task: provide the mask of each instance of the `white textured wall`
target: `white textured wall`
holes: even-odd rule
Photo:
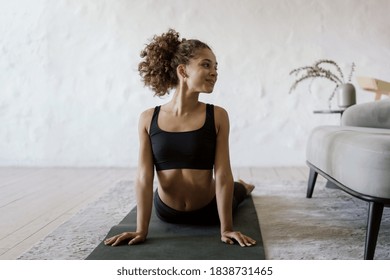
[[[356,62],[356,75],[367,75],[390,81],[390,1],[386,0],[227,0],[89,0],[63,0],[59,1],[41,0],[0,1],[0,165],[59,166],[136,166],[138,145],[137,132],[138,114],[145,109],[169,100],[153,98],[151,92],[141,85],[137,71],[140,50],[152,35],[164,32],[173,27],[187,38],[195,37],[209,43],[215,51],[219,64],[219,81],[213,95],[201,99],[224,106],[230,113],[231,125],[231,159],[234,166],[263,166],[304,165],[305,145],[309,130],[320,124],[338,124],[338,115],[313,115],[312,110],[327,108],[327,98],[333,87],[327,82],[313,83],[312,94],[308,94],[308,84],[303,84],[290,96],[288,91],[293,79],[288,74],[291,69],[308,64],[322,58],[335,59],[347,73],[352,62]],[[373,94],[358,90],[358,102],[373,100]]]

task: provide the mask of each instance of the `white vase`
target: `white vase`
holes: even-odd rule
[[[338,107],[341,109],[345,109],[350,106],[356,104],[356,93],[354,85],[350,83],[344,83],[346,84],[341,84],[338,88]]]

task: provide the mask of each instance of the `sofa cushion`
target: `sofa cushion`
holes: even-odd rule
[[[352,106],[345,110],[342,116],[342,126],[354,126],[376,128],[385,128],[390,129],[390,99],[384,99],[384,100],[359,104]]]
[[[307,161],[312,164],[342,184],[351,189],[362,194],[375,197],[390,198],[390,129],[384,129],[344,126],[319,126],[313,130],[308,140],[307,149]]]

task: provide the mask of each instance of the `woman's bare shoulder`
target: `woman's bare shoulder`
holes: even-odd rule
[[[151,108],[149,108],[145,110],[140,114],[140,118],[145,118],[152,117],[155,109],[155,107]]]
[[[139,121],[140,126],[147,127],[149,127],[149,125],[152,119],[155,108],[151,108],[147,109],[140,114]]]
[[[216,119],[219,120],[227,120],[228,118],[228,114],[227,110],[220,106],[214,105],[214,114]]]

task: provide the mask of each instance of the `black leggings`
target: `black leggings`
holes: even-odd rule
[[[191,211],[179,211],[172,208],[166,205],[160,198],[156,190],[154,197],[154,203],[156,214],[161,220],[169,223],[186,224],[219,224],[219,219],[216,198],[214,197],[212,201],[207,205],[200,209]],[[240,183],[234,181],[234,190],[232,208],[234,213],[238,206],[247,196],[245,187]]]

